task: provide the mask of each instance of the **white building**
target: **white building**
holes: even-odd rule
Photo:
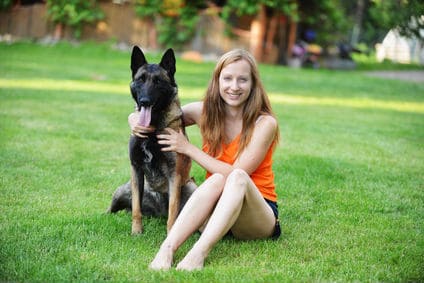
[[[416,63],[424,65],[424,46],[417,39],[413,38],[407,38],[400,35],[396,29],[391,29],[385,37],[382,43],[376,44],[376,54],[377,60],[381,62],[385,59],[400,63]],[[421,37],[424,37],[424,30],[420,30]],[[420,20],[424,21],[424,16],[422,16]]]

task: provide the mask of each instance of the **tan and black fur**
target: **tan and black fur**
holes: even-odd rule
[[[131,59],[132,81],[130,86],[133,99],[135,100],[137,109],[148,116],[147,123],[156,129],[155,133],[149,134],[147,138],[142,138],[135,136],[130,136],[129,147],[129,155],[131,163],[131,196],[132,218],[132,234],[143,233],[142,213],[143,195],[145,195],[145,189],[164,195],[168,195],[168,210],[167,228],[169,232],[177,217],[181,204],[181,188],[190,183],[189,173],[191,166],[191,161],[187,156],[173,152],[163,152],[155,136],[166,128],[171,128],[177,131],[182,130],[185,134],[177,87],[174,76],[176,70],[174,53],[172,49],[168,49],[163,56],[159,64],[148,64],[140,48],[136,46],[133,49]]]

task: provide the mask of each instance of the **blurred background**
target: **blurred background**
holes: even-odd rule
[[[203,0],[60,0],[0,0],[0,41],[11,42],[15,40],[28,39],[47,44],[53,44],[61,39],[76,42],[88,40],[102,42],[112,41],[117,48],[128,50],[131,45],[136,44],[149,51],[154,51],[169,47],[175,48],[184,58],[196,61],[213,60],[223,53],[235,47],[240,47],[251,51],[260,62],[298,67],[345,69],[355,68],[355,55],[370,56],[381,62],[387,60],[399,63],[424,65],[424,1],[419,0],[226,0],[207,1]]]

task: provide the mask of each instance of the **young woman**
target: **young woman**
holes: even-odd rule
[[[204,261],[215,244],[230,231],[235,238],[248,240],[275,237],[279,237],[280,231],[278,220],[277,198],[272,169],[272,154],[279,137],[279,129],[268,98],[259,77],[257,65],[252,55],[246,51],[238,49],[222,55],[216,66],[203,101],[188,104],[183,107],[185,126],[199,124],[203,141],[203,148],[199,149],[185,138],[183,134],[168,129],[168,134],[158,134],[159,143],[164,145],[163,151],[172,151],[187,155],[207,171],[206,179],[195,191],[187,202],[150,265],[150,269],[165,270],[171,268],[174,253],[195,231],[202,230],[201,236],[188,253],[176,267],[180,270],[194,270],[203,268]],[[154,129],[137,126],[138,113],[133,113],[128,117],[133,134],[141,137]]]

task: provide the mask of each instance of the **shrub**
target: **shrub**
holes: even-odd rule
[[[47,0],[48,11],[47,11],[49,19],[56,24],[60,24],[71,27],[74,31],[74,35],[76,38],[80,38],[82,30],[83,25],[86,23],[93,23],[103,18],[104,14],[97,5],[96,0]]]

